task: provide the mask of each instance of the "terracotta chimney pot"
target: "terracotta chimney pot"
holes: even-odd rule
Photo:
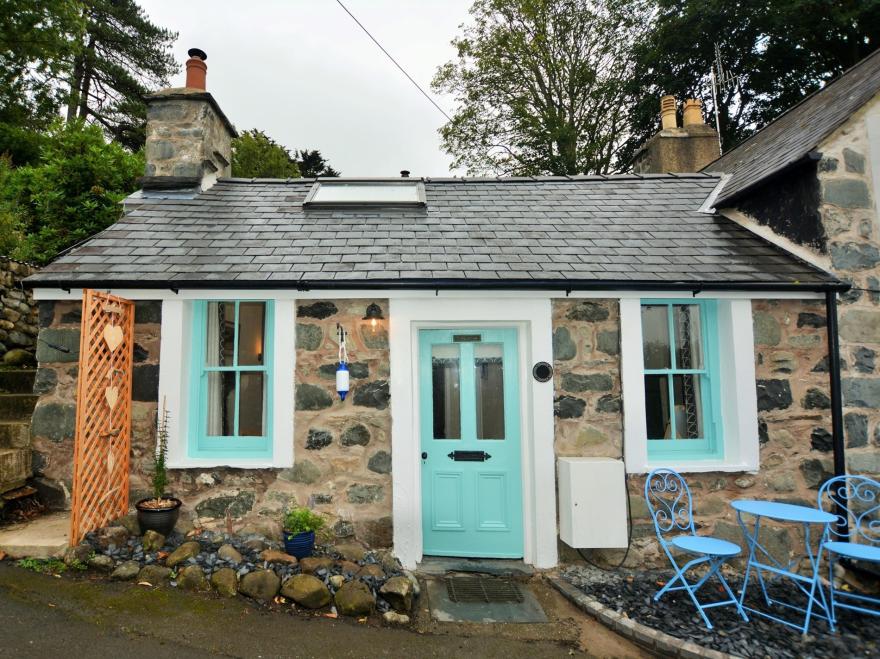
[[[685,127],[695,125],[703,125],[704,123],[702,112],[702,104],[700,99],[687,99],[684,104],[683,119],[683,124]]]
[[[676,105],[675,97],[671,95],[668,95],[661,97],[661,128],[665,130],[677,128]]]
[[[205,63],[207,56],[205,52],[197,48],[193,48],[188,51],[189,58],[186,63],[186,87],[196,89],[206,90],[206,75],[207,67]]]

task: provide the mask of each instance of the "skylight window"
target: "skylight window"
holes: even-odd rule
[[[426,206],[424,186],[421,181],[318,181],[313,185],[304,202],[305,206]]]

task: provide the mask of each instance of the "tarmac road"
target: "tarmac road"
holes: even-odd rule
[[[22,659],[34,657],[154,659],[216,656],[229,657],[500,657],[504,658],[585,656],[572,646],[548,641],[524,641],[486,636],[429,635],[346,620],[330,620],[262,610],[240,599],[224,600],[181,593],[171,589],[157,589],[78,578],[45,576],[21,569],[7,562],[0,562],[0,657]]]

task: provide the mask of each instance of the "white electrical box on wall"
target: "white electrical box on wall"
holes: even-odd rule
[[[628,522],[624,463],[620,460],[609,458],[559,458],[558,463],[558,478],[560,521],[560,537],[570,547],[583,549],[614,548],[625,548],[628,543]]]

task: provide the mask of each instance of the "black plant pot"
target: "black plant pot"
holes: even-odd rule
[[[161,509],[155,509],[143,506],[147,502],[156,500],[151,497],[137,502],[135,506],[137,510],[137,518],[142,534],[149,530],[153,530],[165,536],[169,535],[173,531],[179,516],[180,508],[182,503],[179,499],[172,497],[161,497],[164,499],[172,502],[174,505],[170,507]]]

